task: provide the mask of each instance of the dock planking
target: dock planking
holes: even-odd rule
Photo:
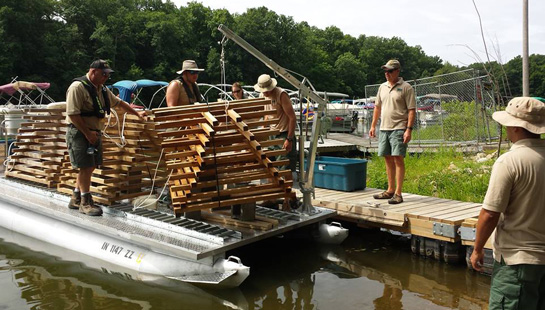
[[[363,225],[380,227],[414,235],[449,242],[461,242],[465,245],[473,245],[470,240],[461,240],[459,233],[442,235],[440,231],[433,231],[437,226],[446,227],[451,231],[457,231],[459,227],[476,227],[477,218],[481,209],[481,203],[466,202],[407,193],[403,194],[404,202],[397,205],[391,205],[385,200],[375,200],[372,195],[382,192],[382,190],[372,188],[351,192],[346,192],[320,188],[316,188],[313,204],[323,207],[336,210],[340,218]],[[486,248],[491,248],[488,242]]]

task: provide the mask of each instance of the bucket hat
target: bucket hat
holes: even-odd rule
[[[182,69],[176,72],[178,74],[182,74],[183,72],[188,70],[193,71],[204,71],[204,69],[201,69],[199,68],[194,60],[186,60],[183,62]]]
[[[259,92],[265,92],[273,90],[276,86],[277,85],[277,81],[275,78],[271,78],[268,74],[261,74],[258,79],[257,84],[254,85],[254,89]]]
[[[494,120],[504,126],[513,127],[522,127],[535,134],[545,134],[545,103],[530,97],[516,97],[509,101],[505,111],[494,112],[492,116]]]

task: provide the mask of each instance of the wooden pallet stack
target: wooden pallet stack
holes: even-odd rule
[[[112,205],[123,200],[149,194],[154,175],[156,176],[154,186],[162,186],[165,182],[165,170],[160,168],[157,174],[155,173],[160,151],[159,139],[154,129],[153,121],[144,121],[135,116],[120,113],[117,121],[115,117],[111,118],[110,123],[106,125],[102,139],[103,143],[103,165],[94,170],[91,180],[91,191],[96,202],[106,205]],[[73,169],[67,157],[67,162],[63,164],[61,181],[57,189],[61,192],[69,194],[74,190],[78,169]],[[120,139],[124,136],[124,142]]]
[[[60,179],[61,166],[67,153],[65,138],[66,125],[63,114],[66,110],[63,108],[47,108],[34,108],[24,109],[23,119],[28,121],[21,124],[14,143],[13,153],[10,157],[12,160],[6,168],[5,176],[22,179],[28,181],[39,183],[51,188],[56,186]]]
[[[277,156],[286,154],[285,150],[267,150],[274,145],[282,146],[284,139],[271,140],[270,137],[279,134],[277,130],[270,129],[270,125],[279,122],[275,117],[276,111],[266,110],[265,106],[271,104],[270,100],[260,99],[248,99],[230,102],[178,107],[162,108],[153,110],[158,136],[162,138],[161,145],[164,151],[167,171],[172,171],[169,180],[170,191],[173,208],[177,217],[184,212],[188,212],[284,198],[294,198],[295,194],[291,190],[293,182],[290,170],[281,171],[277,168],[288,164],[289,160],[272,160]],[[268,115],[267,121],[262,119]]]

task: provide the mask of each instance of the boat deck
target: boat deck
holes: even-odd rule
[[[260,207],[256,207],[256,221],[243,221],[231,219],[230,215],[224,211],[216,212],[203,212],[200,220],[174,216],[170,210],[154,210],[143,208],[134,210],[130,204],[119,204],[108,207],[102,206],[104,212],[103,216],[93,217],[82,214],[77,210],[71,210],[67,208],[69,197],[53,190],[24,181],[0,178],[0,199],[16,206],[112,237],[125,240],[140,246],[162,253],[194,260],[198,260],[223,254],[227,251],[270,237],[282,234],[295,229],[316,223],[336,215],[336,211],[325,208],[316,208],[316,213],[310,215],[296,212],[287,212]]]
[[[403,194],[404,203],[396,205],[389,205],[386,200],[376,200],[372,196],[383,191],[371,188],[352,192],[345,192],[327,189],[316,188],[313,204],[318,206],[336,210],[340,219],[356,222],[360,225],[375,226],[432,239],[450,242],[461,242],[465,245],[473,245],[477,217],[481,209],[481,203],[463,202],[454,200],[431,197],[407,193]],[[491,248],[489,243],[486,248]]]

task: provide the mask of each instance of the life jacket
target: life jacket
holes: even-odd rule
[[[103,106],[99,98],[95,87],[89,80],[85,74],[84,76],[76,78],[72,81],[80,81],[88,92],[93,102],[93,111],[89,112],[81,112],[80,115],[88,117],[90,116],[94,116],[98,118],[104,118],[106,114],[110,115],[110,103],[107,88],[104,86],[102,86],[102,93],[104,100],[104,104]]]
[[[189,104],[193,104],[196,102],[200,102],[201,98],[201,94],[196,84],[193,84],[189,85],[183,80],[182,76],[178,76],[176,79],[181,83],[187,96],[189,100]],[[190,89],[191,86],[191,91]]]

